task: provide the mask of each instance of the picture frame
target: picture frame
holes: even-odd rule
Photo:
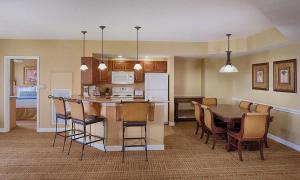
[[[268,62],[264,63],[252,64],[252,89],[259,90],[264,90],[268,91],[269,89],[269,63]]]
[[[275,91],[282,92],[297,93],[297,59],[291,59],[287,60],[273,61],[273,90]]]
[[[37,81],[37,70],[35,66],[25,66],[24,69],[24,84],[27,85],[36,85]]]

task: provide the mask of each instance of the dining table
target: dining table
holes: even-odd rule
[[[240,123],[241,120],[244,114],[250,112],[248,111],[250,110],[241,108],[237,105],[231,104],[219,104],[215,106],[210,106],[210,108],[215,118],[226,123],[227,125],[227,131],[231,130],[234,128],[234,124],[236,123]],[[247,143],[245,147],[249,150],[257,150],[259,145],[251,143]],[[228,143],[226,143],[225,147],[227,151],[229,151],[233,150],[232,147],[230,147]]]

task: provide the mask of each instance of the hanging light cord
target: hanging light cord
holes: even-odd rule
[[[137,63],[139,63],[139,37],[138,32],[141,27],[139,26],[134,27],[136,28],[137,32]]]
[[[102,28],[102,57],[101,58],[103,63],[103,29],[105,28]]]
[[[83,35],[83,57],[85,57],[85,35],[87,31],[82,31]]]

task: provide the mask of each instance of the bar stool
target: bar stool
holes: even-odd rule
[[[53,143],[53,147],[54,147],[56,140],[57,135],[64,137],[63,152],[64,150],[64,149],[67,137],[70,137],[69,132],[73,129],[67,129],[67,125],[69,120],[71,120],[70,112],[67,112],[66,107],[65,99],[62,97],[55,97],[51,95],[50,95],[47,97],[53,101],[56,113],[55,134]],[[62,131],[58,131],[58,119],[60,119],[64,120],[64,130]]]
[[[75,141],[83,145],[82,146],[81,156],[80,160],[82,160],[84,151],[85,145],[90,145],[96,142],[101,141],[103,142],[105,152],[106,152],[105,141],[105,137],[104,139],[105,133],[105,117],[102,117],[94,115],[87,115],[84,110],[84,106],[82,101],[78,100],[70,99],[68,101],[70,105],[71,110],[72,126],[72,131],[71,140],[68,153],[69,155],[73,141],[82,139],[81,140],[83,141]],[[104,131],[104,133],[103,137],[101,136],[93,135],[92,132],[87,133],[86,129],[87,127],[100,122],[102,122]],[[81,136],[76,136],[76,131],[81,131],[75,128],[76,124],[79,125],[83,126],[83,132]],[[87,136],[89,136],[89,141],[87,141]],[[90,138],[93,137],[93,140]]]
[[[148,101],[144,102],[134,102],[126,101],[128,102],[121,101],[121,118],[123,123],[122,144],[122,151],[123,155],[122,157],[122,161],[124,164],[125,148],[128,147],[143,147],[145,148],[146,156],[146,161],[148,161],[147,148],[147,122],[150,118],[150,109],[151,107],[149,102]],[[125,129],[130,127],[144,127],[144,137],[131,137],[126,138],[125,135]],[[125,141],[128,140],[136,140],[139,139],[144,140],[144,144],[134,145],[125,145]]]

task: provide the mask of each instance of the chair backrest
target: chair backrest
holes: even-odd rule
[[[203,98],[202,100],[202,104],[208,106],[213,106],[217,105],[217,98]]]
[[[56,113],[61,115],[66,116],[66,110],[65,99],[62,97],[57,97],[50,95],[49,94],[48,98],[53,100],[55,111]]]
[[[147,100],[147,102],[121,102],[121,119],[124,121],[147,121],[150,117],[150,104]]]
[[[212,131],[213,115],[211,111],[208,106],[204,105],[201,105],[202,110],[203,108],[204,116],[204,123],[207,128]]]
[[[259,104],[256,106],[255,112],[260,113],[268,113],[270,116],[270,112],[273,107],[271,106]]]
[[[68,100],[70,107],[71,111],[71,115],[72,119],[80,120],[85,121],[85,117],[84,108],[83,104],[81,100],[69,99],[71,100]]]
[[[193,101],[192,102],[194,106],[194,110],[195,118],[199,123],[201,120],[201,104],[199,102]]]
[[[247,139],[258,139],[263,138],[266,132],[267,125],[267,121],[269,116],[267,113],[245,113],[243,117],[241,123],[241,132],[242,138]]]
[[[239,105],[240,108],[242,109],[246,109],[250,111],[250,106],[251,108],[252,103],[247,101],[241,101]]]

